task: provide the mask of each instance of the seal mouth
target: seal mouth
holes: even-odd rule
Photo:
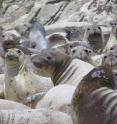
[[[33,62],[34,66],[41,69],[43,65],[42,63],[37,62]]]
[[[13,54],[7,54],[6,57],[6,59],[11,61],[18,60],[18,56],[17,56]]]
[[[17,44],[18,45],[20,44],[18,43],[14,43],[14,41],[12,40],[8,40],[10,41],[7,40],[5,41],[4,41],[3,45],[2,45],[5,51],[6,50],[11,48],[15,48]]]

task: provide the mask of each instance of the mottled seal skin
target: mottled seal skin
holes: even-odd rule
[[[117,69],[117,53],[113,51],[109,51],[105,53],[102,60],[102,65],[105,66],[110,67],[114,70],[115,69]]]
[[[46,92],[52,87],[52,86],[50,82],[45,82],[42,80],[41,80],[39,76],[34,73],[31,69],[27,67],[27,65],[29,61],[27,61],[27,56],[20,50],[16,48],[12,48],[14,49],[8,49],[8,51],[5,55],[5,73],[4,78],[5,82],[4,89],[4,95],[6,99],[10,99],[16,101],[21,102],[27,105],[30,101],[32,107],[34,107],[37,101],[40,100],[40,95],[42,96],[44,95],[39,93]]]
[[[117,124],[117,102],[117,95],[116,91],[112,90],[116,87],[115,86],[113,78],[113,75],[112,70],[106,67],[101,66],[94,69],[86,75],[82,81],[80,83],[78,87],[77,87],[72,99],[72,108],[71,106],[72,112],[72,116],[74,124]]]
[[[77,28],[79,27],[67,27],[64,29],[67,34],[66,33],[66,38],[70,41],[78,41],[78,40],[82,41],[83,40],[83,36],[85,31],[82,27]]]
[[[101,27],[96,25],[91,25],[93,26],[89,26],[85,29],[85,33],[83,41],[87,41],[93,50],[96,52],[103,49],[105,45],[104,40],[104,35],[103,35]]]

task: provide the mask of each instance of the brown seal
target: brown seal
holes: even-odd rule
[[[75,124],[117,124],[117,93],[113,89],[115,86],[113,78],[113,75],[112,70],[106,67],[101,66],[94,69],[86,75],[77,88],[73,96],[72,103],[72,116],[74,123]]]
[[[52,80],[54,84],[55,85],[62,84],[66,84],[77,85],[84,76],[85,75],[91,70],[95,67],[90,64],[82,61],[83,60],[76,59],[72,59],[72,57],[64,53],[59,49],[55,48],[51,49],[47,49],[42,51],[38,54],[32,55],[31,60],[35,68],[36,66],[37,70],[42,70],[44,75],[42,76],[48,75]]]
[[[81,45],[78,46],[71,49],[73,50],[71,50],[73,58],[77,58],[85,61],[89,61],[88,60],[93,52],[91,49]]]

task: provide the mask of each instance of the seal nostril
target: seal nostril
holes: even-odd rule
[[[108,58],[106,57],[108,56],[104,56],[104,59]]]
[[[74,53],[77,51],[75,50],[71,51]]]
[[[113,47],[109,49],[111,50],[115,49],[113,48]]]
[[[17,50],[17,53],[21,53],[21,51],[19,50]]]

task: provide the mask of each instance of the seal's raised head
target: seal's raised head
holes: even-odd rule
[[[39,53],[40,54],[32,55],[31,60],[33,64],[35,67],[47,72],[49,71],[50,72],[52,71],[61,64],[70,59],[71,57],[66,54],[62,52],[58,49],[57,48],[54,48],[50,49],[43,50]]]
[[[14,49],[8,49],[8,50],[5,55],[5,69],[6,75],[11,76],[9,77],[13,77],[17,75],[18,75],[19,72],[23,69],[25,60],[25,56],[24,53],[20,50],[16,48],[12,48]]]
[[[22,62],[24,58],[24,53],[20,50],[16,48],[12,48],[14,49],[8,49],[8,50],[5,55],[5,62],[7,62],[7,64],[14,65],[16,63],[22,63]]]
[[[83,60],[86,60],[89,56],[90,58],[90,56],[93,52],[91,49],[84,46],[76,46],[78,47],[74,47],[71,51],[73,57],[76,58]]]
[[[108,66],[112,68],[113,69],[117,68],[117,53],[113,51],[108,51],[108,52],[104,54],[104,56],[102,60],[102,65],[107,66],[108,68]]]
[[[5,33],[1,36],[3,37],[2,46],[6,52],[7,49],[14,48],[15,48],[17,44],[18,45],[20,40],[21,39],[13,34],[7,33]]]
[[[85,39],[87,39],[90,45],[94,51],[99,51],[97,50],[103,49],[104,45],[104,38],[101,27],[96,25],[90,25],[92,26],[88,26],[85,31]]]

